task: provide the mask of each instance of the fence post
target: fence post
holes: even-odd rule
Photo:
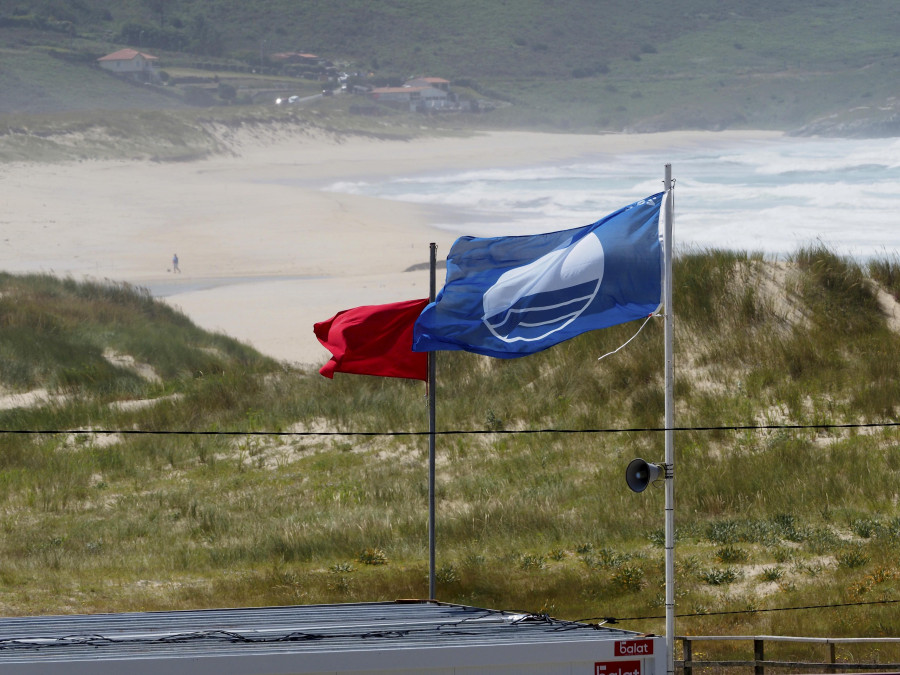
[[[836,663],[836,643],[832,642],[830,644],[829,642],[830,660],[831,665]],[[833,667],[828,669],[828,673],[836,673],[837,669]]]
[[[754,675],[764,675],[765,668],[762,662],[765,660],[764,653],[764,641],[761,639],[754,639],[754,658],[755,662],[754,671]]]
[[[690,639],[686,637],[682,638],[683,652],[683,675],[692,675],[692,643]]]

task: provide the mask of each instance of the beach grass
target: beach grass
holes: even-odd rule
[[[2,380],[8,394],[44,391],[34,403],[0,410],[0,531],[0,612],[22,614],[143,610],[395,599],[427,595],[427,430],[424,386],[420,382],[339,374],[333,381],[270,359],[229,338],[199,330],[183,315],[124,284],[84,283],[42,275],[1,275],[0,281]],[[762,255],[710,250],[682,255],[675,264],[677,424],[698,429],[677,432],[677,597],[680,632],[853,636],[892,635],[891,605],[861,603],[896,600],[900,591],[900,517],[896,497],[900,459],[896,427],[898,339],[873,296],[897,268],[890,259],[862,265],[818,247],[799,251],[787,262],[767,261]],[[654,487],[639,495],[625,488],[624,468],[633,457],[662,461],[662,324],[653,320],[625,351],[596,362],[635,332],[633,323],[590,333],[528,358],[501,360],[454,352],[438,353],[438,430],[453,433],[437,436],[437,591],[440,600],[541,612],[572,619],[626,617],[625,628],[663,633],[663,493]],[[842,610],[757,613],[752,610],[850,604]]]

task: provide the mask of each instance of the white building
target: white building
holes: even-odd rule
[[[102,57],[97,60],[100,67],[113,73],[145,81],[152,81],[158,78],[157,64],[158,57],[129,48],[125,48]]]
[[[421,87],[431,87],[449,92],[450,86],[450,82],[445,79],[437,77],[419,77],[408,80],[405,84],[406,86]]]
[[[410,110],[442,108],[446,106],[449,100],[449,93],[443,90],[428,86],[405,86],[401,87],[386,87],[376,88],[369,92],[369,97],[381,103],[390,103],[404,105],[409,105]]]

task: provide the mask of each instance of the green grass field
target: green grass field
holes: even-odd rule
[[[335,71],[358,73],[361,84],[399,83],[416,74],[449,78],[463,97],[489,101],[501,107],[493,113],[443,124],[590,132],[636,130],[751,128],[802,130],[814,122],[818,132],[884,135],[883,124],[894,124],[900,56],[896,48],[897,15],[891,0],[870,0],[863,5],[817,0],[748,3],[695,0],[677,5],[653,0],[636,9],[630,3],[577,0],[549,4],[538,0],[492,3],[463,0],[437,4],[434,0],[344,0],[340,3],[272,1],[249,3],[215,0],[153,2],[126,0],[111,8],[98,0],[45,0],[40,7],[0,8],[0,116],[84,111],[161,110],[274,101],[269,91],[316,92],[318,81],[281,76],[272,54],[293,51],[313,52],[332,63]],[[165,87],[131,86],[97,69],[95,59],[125,46],[158,55],[160,68],[173,77]],[[193,82],[176,81],[188,71]]]

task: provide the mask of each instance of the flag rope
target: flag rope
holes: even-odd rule
[[[601,356],[596,359],[599,361],[618,352],[629,344],[640,333],[651,318],[662,316],[657,313],[653,313],[648,315],[635,334],[624,343],[614,350],[605,354]]]

